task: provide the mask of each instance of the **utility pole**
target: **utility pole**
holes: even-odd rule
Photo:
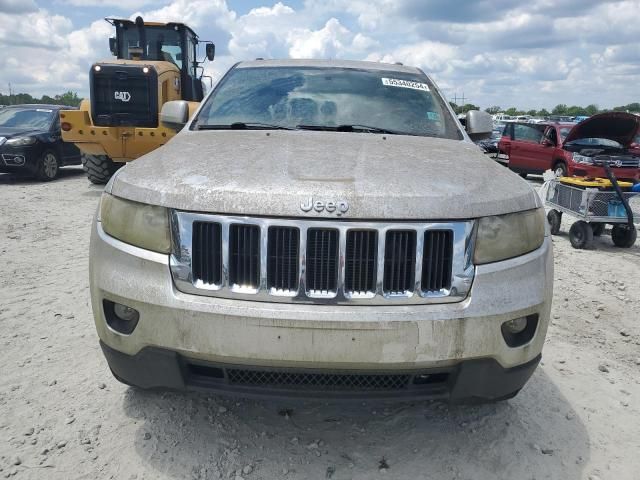
[[[465,103],[465,96],[463,91],[462,94],[460,98],[461,102],[462,103],[458,106],[463,106]],[[457,106],[458,104],[458,100],[457,91],[454,95],[453,104],[454,102]]]

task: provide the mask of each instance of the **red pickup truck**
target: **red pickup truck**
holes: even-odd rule
[[[498,146],[500,156],[508,159],[508,167],[525,178],[527,174],[540,174],[549,169],[554,170],[557,176],[574,176],[607,177],[601,162],[608,161],[617,178],[634,181],[640,181],[640,150],[632,146],[640,130],[640,117],[622,112],[607,112],[590,117],[579,124],[563,123],[541,123],[537,124],[513,122],[506,125]]]

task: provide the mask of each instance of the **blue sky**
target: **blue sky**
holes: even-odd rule
[[[478,0],[294,0],[290,1],[226,0],[0,0],[0,92],[6,93],[10,82],[14,91],[53,95],[68,90],[88,94],[88,69],[93,61],[109,58],[108,39],[113,29],[101,19],[107,16],[134,17],[140,13],[147,20],[186,22],[204,38],[216,41],[218,54],[216,61],[207,66],[207,73],[218,79],[235,61],[249,58],[301,57],[362,59],[391,62],[397,61],[420,67],[432,76],[448,97],[464,94],[467,100],[483,107],[493,106],[528,108],[550,108],[559,103],[584,105],[594,103],[603,108],[640,101],[640,0]]]

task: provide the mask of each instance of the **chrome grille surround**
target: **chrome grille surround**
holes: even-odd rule
[[[593,158],[595,166],[602,166],[606,162],[608,162],[609,166],[613,168],[638,168],[640,165],[640,158],[635,156],[629,155],[597,155]]]
[[[325,219],[313,220],[234,216],[186,212],[171,210],[172,247],[170,258],[170,268],[177,291],[191,294],[254,301],[286,303],[370,305],[454,303],[466,298],[471,287],[475,270],[472,262],[475,221],[410,222],[394,221],[360,221]],[[314,228],[338,230],[338,278],[336,291],[310,292],[306,285],[306,261],[307,231]],[[275,226],[299,228],[298,288],[294,291],[270,289],[267,285],[268,245],[268,229]],[[231,224],[244,224],[260,226],[260,283],[258,287],[246,287],[229,284],[229,232]],[[374,230],[378,232],[375,292],[350,292],[345,290],[345,257],[347,250],[347,234],[348,230]],[[413,290],[402,294],[385,292],[383,286],[385,258],[385,242],[387,231],[408,230],[416,232],[416,241]],[[205,222],[220,223],[222,231],[222,280],[220,284],[207,284],[192,277],[192,234],[194,222]],[[453,255],[450,288],[437,291],[425,291],[421,289],[425,232],[431,230],[450,230],[453,234]]]

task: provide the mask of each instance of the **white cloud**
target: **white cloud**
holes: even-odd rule
[[[37,6],[34,0],[0,0],[0,13],[11,14],[24,14],[24,13],[37,11]]]
[[[180,22],[188,24],[190,27],[196,30],[207,25],[215,25],[227,29],[235,18],[235,13],[228,8],[225,0],[175,0],[169,4],[158,9],[133,14],[129,17],[133,19],[140,14],[147,21],[172,22]]]
[[[114,7],[122,10],[126,10],[130,11],[132,9],[139,8],[154,3],[154,0],[127,0],[127,2],[123,2],[122,0],[63,0],[59,3],[75,7]]]
[[[214,62],[205,64],[205,72],[217,79],[236,61],[256,58],[307,57],[350,58],[404,63],[420,67],[432,76],[447,93],[463,93],[472,102],[486,106],[494,104],[532,108],[551,107],[557,103],[594,103],[611,106],[638,101],[638,90],[633,86],[640,84],[640,23],[634,21],[640,10],[640,0],[565,0],[559,4],[550,0],[531,0],[525,3],[512,0],[495,0],[500,7],[474,14],[487,0],[478,3],[466,0],[453,4],[447,0],[306,0],[301,8],[284,0],[253,0],[253,7],[240,15],[233,10],[234,2],[222,0],[163,0],[161,7],[153,0],[130,0],[125,4],[115,0],[57,0],[55,13],[37,8],[33,0],[0,0],[0,88],[12,81],[14,88],[36,94],[51,94],[70,89],[86,94],[88,89],[88,69],[92,61],[109,57],[107,39],[113,32],[110,26],[98,18],[77,27],[64,14],[68,8],[94,13],[97,8],[108,6],[100,17],[114,13],[109,10],[123,6],[141,10],[128,18],[140,15],[147,20],[184,22],[190,25],[205,39],[215,40],[218,55]],[[28,58],[29,68],[23,66]]]
[[[228,44],[229,51],[233,57],[239,60],[260,57],[270,58],[286,56],[286,38],[287,32],[301,21],[298,14],[290,7],[279,2],[271,7],[264,7],[252,9],[248,13],[237,18],[229,29],[231,37]]]
[[[330,18],[321,29],[314,31],[307,29],[295,29],[291,31],[287,37],[287,42],[290,46],[289,51],[289,56],[296,58],[334,58],[342,53],[350,43],[353,36],[350,31],[340,24],[336,18]]]

